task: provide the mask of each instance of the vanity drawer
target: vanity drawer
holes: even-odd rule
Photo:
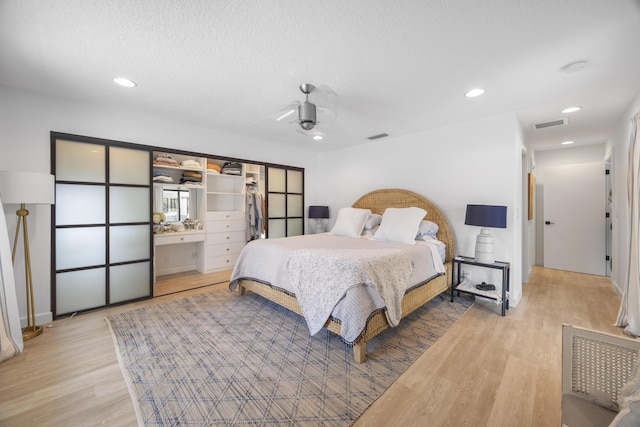
[[[207,233],[205,241],[207,245],[224,244],[231,243],[244,242],[246,238],[244,231],[232,231],[228,232],[221,232],[213,233],[215,232]]]
[[[232,220],[239,220],[243,221],[245,218],[244,211],[218,211],[216,212],[207,212],[206,217],[206,221]]]
[[[244,220],[222,220],[218,221],[207,221],[206,228],[208,233],[215,233],[237,231],[243,231],[245,227],[245,223]]]
[[[182,243],[199,242],[205,240],[205,233],[174,233],[172,234],[164,234],[154,235],[154,241],[157,246],[163,245],[178,244]]]

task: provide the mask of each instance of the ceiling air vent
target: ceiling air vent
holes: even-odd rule
[[[383,133],[375,135],[368,137],[366,138],[370,140],[375,140],[387,137],[390,136],[386,133]]]
[[[537,123],[533,124],[534,129],[538,130],[548,128],[550,127],[561,126],[567,125],[568,121],[566,117],[561,119],[553,120],[550,121]]]

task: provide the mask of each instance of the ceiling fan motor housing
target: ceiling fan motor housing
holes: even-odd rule
[[[305,101],[298,106],[299,119],[300,121],[300,126],[305,130],[312,130],[316,123],[316,106],[308,101]]]

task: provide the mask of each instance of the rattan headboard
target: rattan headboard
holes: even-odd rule
[[[446,262],[450,262],[455,255],[454,238],[446,218],[432,202],[420,195],[411,191],[399,189],[382,189],[370,192],[360,197],[357,201],[353,203],[353,207],[358,208],[369,209],[372,213],[383,214],[385,209],[389,207],[401,208],[408,207],[418,207],[427,211],[425,218],[435,223],[439,226],[439,230],[437,234],[437,238],[446,244]]]

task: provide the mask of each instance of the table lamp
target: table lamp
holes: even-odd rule
[[[310,227],[313,234],[325,232],[328,222],[329,214],[329,210],[328,206],[309,206],[309,212],[308,216],[310,221]]]
[[[31,266],[27,222],[29,212],[26,208],[26,204],[54,204],[54,175],[32,172],[0,171],[0,193],[4,204],[19,204],[20,208],[16,211],[17,223],[12,253],[12,262],[15,262],[15,257],[20,229],[23,233],[24,256],[25,262],[26,300],[27,306],[27,326],[22,329],[23,340],[34,338],[42,333],[42,327],[35,324],[35,313]]]
[[[495,262],[493,243],[493,238],[488,229],[489,228],[506,228],[506,220],[507,206],[477,205],[467,205],[466,211],[465,224],[470,225],[478,226],[482,227],[481,231],[476,238],[475,257],[476,262],[491,264]]]

